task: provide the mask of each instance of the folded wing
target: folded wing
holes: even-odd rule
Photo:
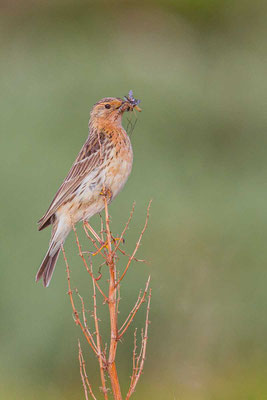
[[[103,163],[103,149],[102,147],[107,137],[104,132],[98,134],[96,133],[91,134],[83,146],[69,172],[56,194],[44,216],[38,221],[38,229],[41,230],[53,223],[55,213],[59,207],[70,200],[80,185],[86,175],[87,175]]]

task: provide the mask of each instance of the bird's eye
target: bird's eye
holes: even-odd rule
[[[105,104],[105,108],[108,109],[112,108],[111,107],[111,105],[109,104]]]

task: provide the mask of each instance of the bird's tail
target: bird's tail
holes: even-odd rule
[[[66,223],[64,219],[59,221],[55,221],[53,225],[49,248],[45,256],[37,273],[35,279],[37,283],[42,277],[44,286],[48,287],[52,277],[58,257],[60,253],[61,247],[63,244],[71,229],[71,225]]]
[[[43,279],[43,283],[45,287],[48,287],[52,277],[57,260],[60,253],[60,246],[55,252],[51,252],[51,246],[50,246],[46,254],[38,271],[35,279],[37,283],[42,277]]]

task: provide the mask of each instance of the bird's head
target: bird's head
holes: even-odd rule
[[[106,121],[110,123],[114,122],[120,124],[122,116],[125,111],[131,111],[135,110],[140,111],[142,110],[138,107],[140,100],[135,99],[131,90],[126,98],[126,95],[123,99],[119,98],[112,98],[110,97],[104,98],[97,102],[93,107],[91,111],[91,120],[101,120],[102,122]]]

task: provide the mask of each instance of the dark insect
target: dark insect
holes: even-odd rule
[[[128,94],[128,96],[124,96],[124,99],[130,103],[131,103],[132,106],[138,106],[136,105],[140,104],[141,100],[137,99],[136,100],[133,96],[133,92],[131,89]]]

